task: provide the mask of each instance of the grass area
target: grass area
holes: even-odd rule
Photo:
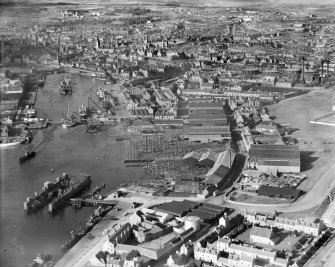
[[[231,200],[241,202],[251,203],[258,204],[265,204],[263,203],[272,204],[279,204],[288,203],[289,201],[285,199],[273,198],[271,198],[263,196],[259,196],[253,193],[246,192],[246,193],[239,192],[235,192],[230,196],[231,198]]]

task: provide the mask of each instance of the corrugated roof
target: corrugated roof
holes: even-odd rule
[[[204,134],[229,134],[230,137],[230,135],[229,126],[202,126],[200,127],[191,127],[189,134],[191,135]]]
[[[155,207],[156,210],[170,214],[181,217],[185,215],[189,210],[194,208],[199,205],[199,203],[187,200],[182,200],[184,201],[174,201],[166,203],[161,204]]]
[[[295,145],[289,146],[291,145],[284,145],[262,144],[252,144],[250,148],[249,154],[250,158],[257,159],[295,159],[300,161],[300,155],[299,146]]]
[[[296,161],[290,160],[258,160],[258,164],[260,165],[271,166],[293,166],[300,167],[300,160],[294,160]]]
[[[201,108],[214,109],[223,109],[223,105],[224,104],[215,102],[213,103],[190,103],[189,106],[190,109],[197,109]]]
[[[211,150],[210,150],[207,152],[202,154],[202,155],[199,160],[199,163],[203,162],[201,161],[209,160],[213,162],[213,164],[216,162],[218,155],[219,154]]]
[[[199,109],[193,110],[191,114],[207,114],[218,115],[218,116],[222,114],[223,115],[226,117],[225,111],[222,109],[214,109],[202,108],[204,109]]]
[[[226,115],[224,114],[217,114],[199,113],[191,113],[189,118],[190,122],[193,120],[206,120],[223,121],[227,121]]]

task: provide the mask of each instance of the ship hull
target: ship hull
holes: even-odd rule
[[[18,145],[22,143],[22,141],[16,141],[18,142],[4,143],[0,143],[0,148],[6,148]]]
[[[85,176],[83,179],[74,185],[51,203],[49,204],[48,209],[49,212],[52,213],[57,210],[61,209],[70,199],[80,194],[84,191],[90,186],[91,182],[90,176]]]
[[[36,156],[36,152],[33,151],[33,153],[32,151],[29,155],[20,157],[19,160],[20,163],[22,163]]]

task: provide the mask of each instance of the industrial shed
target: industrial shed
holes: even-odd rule
[[[302,191],[300,190],[293,189],[287,188],[283,188],[271,186],[261,185],[258,191],[258,195],[281,198],[293,199],[297,199],[302,193]]]
[[[222,103],[212,102],[210,103],[190,103],[189,106],[190,112],[195,111],[193,110],[206,109],[210,109],[223,110],[223,106]]]
[[[187,200],[182,200],[184,201],[174,201],[166,203],[161,204],[155,207],[155,210],[165,213],[166,213],[179,217],[184,217],[188,212],[197,207],[202,203],[199,203]]]
[[[278,171],[281,172],[291,172],[296,173],[300,172],[300,153],[299,146],[295,145],[285,145],[277,144],[279,145],[269,144],[254,144],[250,146],[249,157],[249,168],[256,169],[263,172],[269,172],[274,173]]]
[[[197,165],[200,158],[201,158],[202,154],[202,153],[194,151],[188,153],[183,157],[182,162],[184,165],[193,166]]]
[[[189,124],[192,126],[224,126],[228,124],[226,115],[221,113],[217,114],[203,113],[194,113],[194,112],[190,114],[189,120]]]
[[[200,182],[200,180],[195,178],[191,173],[187,174],[184,174],[176,176],[175,181],[175,186],[174,188],[175,192],[181,192],[200,193],[204,189]]]
[[[227,212],[227,208],[223,207],[218,207],[220,206],[204,203],[203,205],[194,210],[187,215],[192,216],[196,216],[200,218],[203,222],[207,223],[211,223],[220,217],[226,212]]]
[[[212,167],[215,163],[217,159],[219,154],[211,150],[210,150],[207,152],[202,154],[202,155],[199,160],[199,166],[206,167]]]
[[[229,126],[208,126],[204,127],[191,127],[191,128],[189,132],[189,140],[192,142],[199,142],[203,143],[214,142],[221,142],[225,140],[229,140],[231,139],[231,135],[230,131]]]
[[[225,183],[226,179],[230,173],[231,167],[233,165],[235,158],[236,154],[230,150],[227,150],[219,154],[213,167],[209,170],[205,176],[205,180],[203,182],[204,184],[209,185],[213,185],[217,187],[219,187]]]
[[[192,113],[190,114],[215,114],[219,116],[221,115],[226,116],[226,114],[224,110],[220,108],[221,109],[216,109],[202,108],[204,109],[200,109],[192,110]]]

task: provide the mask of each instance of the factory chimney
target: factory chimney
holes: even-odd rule
[[[323,82],[323,64],[324,62],[322,58],[321,63],[321,85]]]
[[[302,59],[302,81],[305,81],[304,76],[304,72],[305,68],[304,63],[305,58],[303,56]]]

